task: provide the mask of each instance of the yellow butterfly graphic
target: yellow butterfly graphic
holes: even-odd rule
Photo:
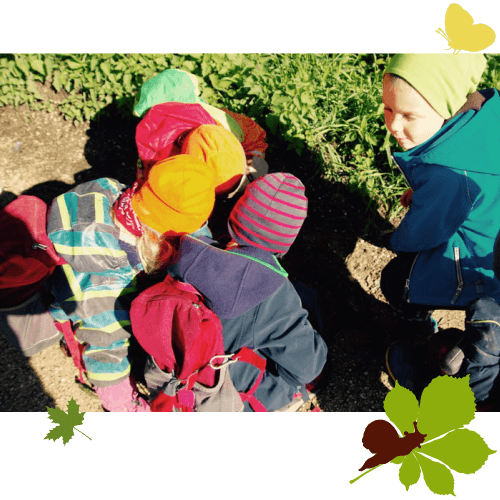
[[[435,31],[448,40],[449,46],[446,50],[453,48],[454,54],[458,54],[462,50],[466,50],[472,52],[477,52],[486,48],[494,43],[496,36],[494,30],[490,27],[484,24],[479,24],[473,25],[474,21],[471,15],[458,4],[453,3],[448,6],[445,18],[445,23],[446,33],[440,28]]]

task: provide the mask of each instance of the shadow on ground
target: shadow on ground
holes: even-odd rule
[[[54,401],[44,390],[36,374],[30,366],[27,358],[17,349],[10,345],[4,337],[0,335],[0,412],[23,411],[23,412],[42,411],[46,411],[46,406],[55,408]]]
[[[306,194],[309,200],[308,216],[298,237],[288,254],[283,258],[283,264],[292,279],[297,279],[316,289],[320,295],[326,326],[324,336],[328,346],[331,370],[327,387],[317,398],[323,411],[383,411],[383,402],[388,390],[380,381],[381,369],[384,365],[385,353],[388,343],[388,333],[394,326],[392,311],[386,303],[380,301],[363,290],[346,267],[346,260],[352,253],[359,238],[379,247],[385,246],[380,233],[393,228],[391,224],[380,216],[368,198],[358,193],[353,193],[343,184],[330,182],[316,172],[317,161],[312,157],[299,158],[288,155],[278,157],[276,153],[267,157],[273,171],[287,170],[300,178],[306,187]]]
[[[352,193],[345,185],[328,181],[317,172],[317,161],[312,157],[300,158],[288,152],[283,153],[284,148],[277,147],[266,156],[272,172],[285,171],[295,174],[304,182],[309,200],[308,216],[296,241],[282,261],[292,280],[299,280],[317,290],[321,297],[326,326],[324,336],[329,348],[331,374],[326,388],[319,398],[320,407],[325,411],[383,411],[383,401],[388,390],[379,379],[387,345],[387,332],[394,322],[388,306],[363,290],[347,269],[346,260],[353,251],[360,237],[378,247],[383,246],[379,233],[393,227],[375,211],[375,207],[370,207],[370,200],[360,194]],[[105,176],[113,177],[128,185],[134,181],[137,157],[134,134],[138,119],[132,117],[125,119],[111,107],[90,123],[83,153],[90,168],[75,174],[75,183],[70,185],[60,181],[49,181],[38,184],[22,192],[40,197],[48,204],[56,197],[80,183]],[[8,392],[1,392],[0,405],[7,405],[11,393],[25,390],[26,394],[15,399],[27,402],[16,405],[15,411],[39,411],[50,405],[50,398],[44,394],[34,373],[29,368],[27,360],[7,346],[8,360],[4,358],[3,339],[1,339],[0,379],[8,376]],[[209,223],[216,238],[227,232],[226,225],[227,217],[235,201],[218,203]],[[0,197],[0,205],[12,200],[11,193],[5,192]],[[367,228],[368,217],[373,223]]]

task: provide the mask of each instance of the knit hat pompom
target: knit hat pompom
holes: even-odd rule
[[[272,173],[259,178],[247,186],[246,190],[236,204],[231,213],[228,222],[228,227],[231,237],[242,246],[254,246],[275,253],[285,254],[297,236],[307,215],[307,199],[304,186],[298,178],[290,174],[284,173]]]
[[[383,74],[392,74],[401,77],[424,97],[439,115],[445,119],[451,118],[463,105],[466,101],[467,95],[475,91],[483,73],[486,67],[486,60],[483,54],[397,54],[391,59]]]

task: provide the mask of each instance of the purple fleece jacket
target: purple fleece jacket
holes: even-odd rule
[[[187,235],[182,238],[180,248],[175,261],[169,268],[169,273],[181,281],[190,283],[205,297],[207,304],[219,317],[223,326],[223,336],[225,353],[233,353],[244,347],[252,348],[268,360],[264,377],[255,394],[269,411],[275,410],[290,402],[298,388],[311,381],[319,375],[326,361],[327,349],[325,342],[308,321],[308,313],[302,306],[300,298],[273,254],[254,247],[243,247],[230,252],[212,246],[215,242],[206,238],[197,239]],[[258,375],[258,369],[245,363],[235,363],[229,367],[232,380],[238,391],[245,392],[252,386]],[[251,411],[247,402],[244,410]]]

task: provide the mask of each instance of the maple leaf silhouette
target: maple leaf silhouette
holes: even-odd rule
[[[55,441],[59,438],[62,438],[64,446],[74,435],[75,426],[83,424],[83,421],[85,412],[79,413],[79,406],[72,397],[68,404],[67,409],[67,413],[58,408],[51,408],[47,407],[49,418],[53,423],[58,424],[46,435],[44,439],[51,439]],[[91,440],[92,439],[78,429],[76,430]]]

